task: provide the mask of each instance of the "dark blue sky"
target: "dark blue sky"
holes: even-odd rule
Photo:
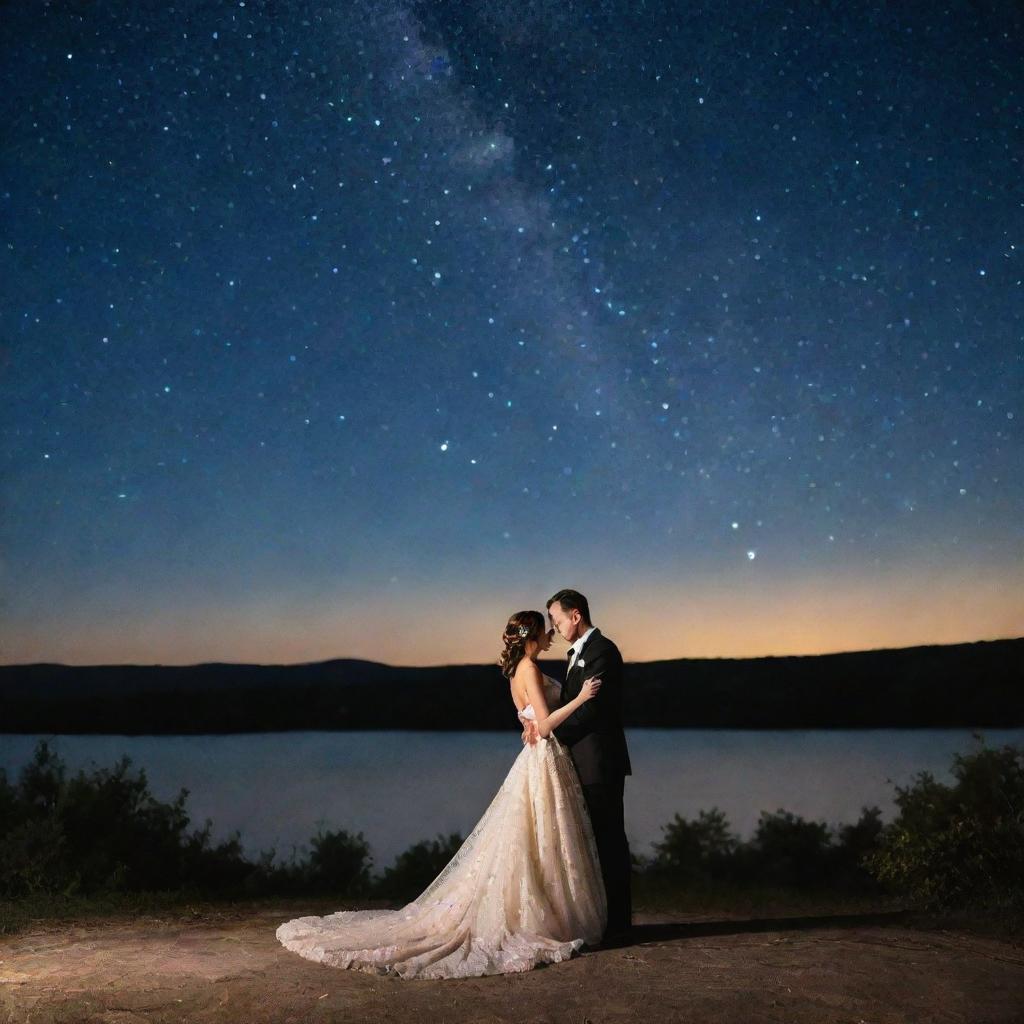
[[[598,621],[630,657],[783,653],[976,639],[1024,634],[1022,426],[1024,383],[1024,15],[1015,3],[930,5],[508,3],[10,3],[3,9],[0,362],[2,661],[298,661],[350,655],[407,663],[490,659],[506,615],[568,584],[587,591]]]

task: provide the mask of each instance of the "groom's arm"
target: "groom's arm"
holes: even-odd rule
[[[607,720],[606,712],[615,702],[621,700],[622,659],[616,647],[611,646],[592,659],[585,660],[584,677],[599,676],[603,683],[597,694],[575,711],[553,731],[561,743],[571,746],[588,733]]]

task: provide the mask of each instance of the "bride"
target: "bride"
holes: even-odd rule
[[[275,934],[284,947],[306,958],[332,966],[416,978],[443,979],[527,971],[540,964],[566,960],[583,945],[599,942],[606,923],[606,900],[594,837],[577,774],[568,752],[551,732],[600,688],[599,678],[587,679],[577,698],[552,712],[548,707],[559,699],[560,684],[540,672],[535,659],[550,648],[554,630],[546,630],[544,616],[539,611],[522,611],[511,616],[503,632],[504,649],[498,660],[522,722],[535,721],[541,740],[524,746],[484,814],[450,862],[420,896],[399,910],[364,910],[298,918],[280,925]]]

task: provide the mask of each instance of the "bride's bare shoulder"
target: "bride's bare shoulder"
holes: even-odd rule
[[[540,680],[542,677],[539,667],[532,659],[524,657],[516,667],[513,678],[525,684],[530,680]]]

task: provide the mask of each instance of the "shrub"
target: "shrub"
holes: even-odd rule
[[[657,871],[664,871],[689,880],[709,879],[727,874],[729,863],[739,844],[738,837],[731,833],[725,814],[716,807],[709,810],[701,810],[695,820],[685,819],[677,813],[669,824],[662,827],[663,839],[654,844],[655,857],[651,866]]]
[[[939,909],[990,909],[1024,910],[1024,750],[1010,745],[998,749],[985,747],[966,755],[955,754],[952,771],[955,781],[952,786],[938,782],[929,772],[920,772],[910,786],[897,789],[898,818],[882,831],[879,849],[869,857],[869,868],[879,880],[901,891],[921,906]]]
[[[769,884],[791,885],[819,884],[827,878],[831,867],[831,840],[829,828],[825,823],[808,821],[790,812],[780,809],[774,813],[762,812],[752,839],[741,852],[741,862],[744,868],[743,874]]]
[[[0,895],[32,895],[54,892],[70,888],[65,869],[65,842],[59,823],[52,815],[34,820],[23,820],[8,831],[0,840]]]
[[[365,893],[370,888],[370,867],[372,862],[369,847],[362,834],[351,835],[342,829],[334,832],[321,830],[312,838],[312,851],[309,862],[311,880],[320,888],[326,888],[341,895],[353,896]]]
[[[372,879],[370,849],[362,833],[318,829],[307,856],[300,858],[294,848],[290,860],[277,863],[274,850],[261,852],[254,863],[244,856],[238,831],[220,843],[211,841],[212,823],[208,818],[202,828],[191,830],[186,805],[188,790],[183,788],[171,802],[161,802],[150,794],[145,770],[133,771],[127,757],[108,767],[69,776],[62,761],[45,740],[40,742],[13,786],[0,771],[0,896],[16,897],[34,895],[89,896],[97,893],[176,891],[220,896],[305,895],[360,896],[377,890],[385,898],[406,900],[415,896],[439,873],[463,842],[458,834],[418,843],[401,854],[380,880]]]
[[[68,777],[64,764],[45,741],[40,741],[13,788],[3,778],[0,792],[0,894],[15,896],[40,893],[63,894],[170,889],[182,887],[215,888],[239,882],[251,868],[243,859],[237,837],[215,846],[209,844],[210,825],[189,834],[185,788],[172,803],[161,803],[150,794],[144,770],[130,772],[130,758],[122,758],[113,769],[101,769]]]
[[[854,891],[878,889],[863,863],[866,854],[875,848],[882,826],[879,808],[863,808],[859,821],[832,830],[824,823],[808,821],[785,810],[761,814],[754,836],[743,842],[731,830],[725,814],[717,808],[700,811],[696,819],[688,820],[676,814],[670,824],[663,826],[664,838],[654,845],[655,857],[647,866],[653,873],[668,875],[687,883],[725,882],[747,886],[823,886]],[[636,860],[635,866],[642,869],[644,865]]]
[[[385,899],[407,902],[420,894],[437,876],[461,847],[463,839],[457,832],[448,836],[438,835],[437,839],[418,842],[399,855],[393,867],[387,869],[379,880],[376,887],[378,894]]]
[[[878,889],[877,883],[868,869],[869,857],[877,849],[883,828],[880,808],[874,806],[862,808],[861,815],[856,823],[840,825],[835,836],[833,881],[844,888],[866,890]]]

